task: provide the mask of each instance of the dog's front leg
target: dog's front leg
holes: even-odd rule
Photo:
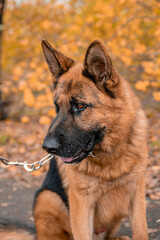
[[[132,240],[148,240],[147,228],[146,213],[145,195],[144,184],[144,178],[142,175],[138,180],[136,188],[136,191],[132,201],[130,222],[132,229]]]
[[[76,190],[71,188],[69,191],[69,203],[71,222],[71,226],[74,240],[92,240],[93,236],[93,223],[94,209],[92,204],[87,195],[82,195],[75,191]]]

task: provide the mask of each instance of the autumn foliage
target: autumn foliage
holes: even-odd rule
[[[27,0],[23,1],[9,0],[5,9],[4,22],[4,32],[2,46],[2,64],[3,70],[2,74],[3,78],[2,87],[4,98],[13,98],[15,106],[10,113],[11,116],[17,114],[21,117],[22,122],[28,122],[30,117],[36,113],[40,116],[40,123],[48,123],[55,114],[52,101],[52,94],[51,77],[43,57],[40,43],[43,36],[47,39],[57,48],[66,55],[78,61],[83,61],[85,51],[90,42],[95,39],[99,39],[103,41],[120,73],[132,83],[136,89],[145,92],[150,90],[153,101],[160,101],[160,50],[159,46],[160,38],[160,2],[155,0],[106,0],[95,0],[89,1],[71,0],[65,1],[47,0]]]

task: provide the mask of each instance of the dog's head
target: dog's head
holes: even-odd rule
[[[121,129],[116,129],[117,123],[121,121],[119,113],[124,107],[120,95],[120,79],[114,68],[113,68],[111,60],[102,43],[97,40],[91,43],[87,50],[84,62],[84,64],[77,63],[56,50],[45,40],[42,41],[42,46],[45,57],[52,75],[54,89],[53,93],[54,103],[56,108],[57,114],[56,118],[53,121],[43,142],[43,148],[48,152],[60,156],[65,163],[77,163],[87,157],[90,152],[94,149],[106,151],[111,151],[115,144],[118,144],[119,138],[115,132]]]

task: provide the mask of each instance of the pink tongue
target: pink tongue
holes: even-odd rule
[[[71,162],[73,159],[73,157],[69,158],[65,158],[61,157],[61,160],[64,162]]]

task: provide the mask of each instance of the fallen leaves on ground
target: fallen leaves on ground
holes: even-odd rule
[[[20,239],[27,240],[31,240],[35,239],[34,235],[32,234],[31,234],[25,230],[21,229],[16,229],[12,228],[8,229],[8,228],[2,225],[0,225],[0,239],[7,240],[15,239],[18,240],[22,240]],[[7,231],[7,235],[6,233]]]
[[[36,161],[39,161],[42,157],[46,156],[46,152],[42,149],[41,144],[42,146],[43,139],[48,129],[48,125],[42,125],[38,123],[28,122],[25,121],[25,125],[23,122],[5,121],[7,122],[0,122],[0,156],[9,160],[10,161],[15,161],[22,162],[27,161],[28,163],[32,163]],[[31,173],[27,173],[23,167],[11,166],[6,166],[0,163],[0,178],[13,178],[29,184],[36,183],[35,178],[39,177],[43,177],[48,167],[48,163],[44,166],[38,171]]]

